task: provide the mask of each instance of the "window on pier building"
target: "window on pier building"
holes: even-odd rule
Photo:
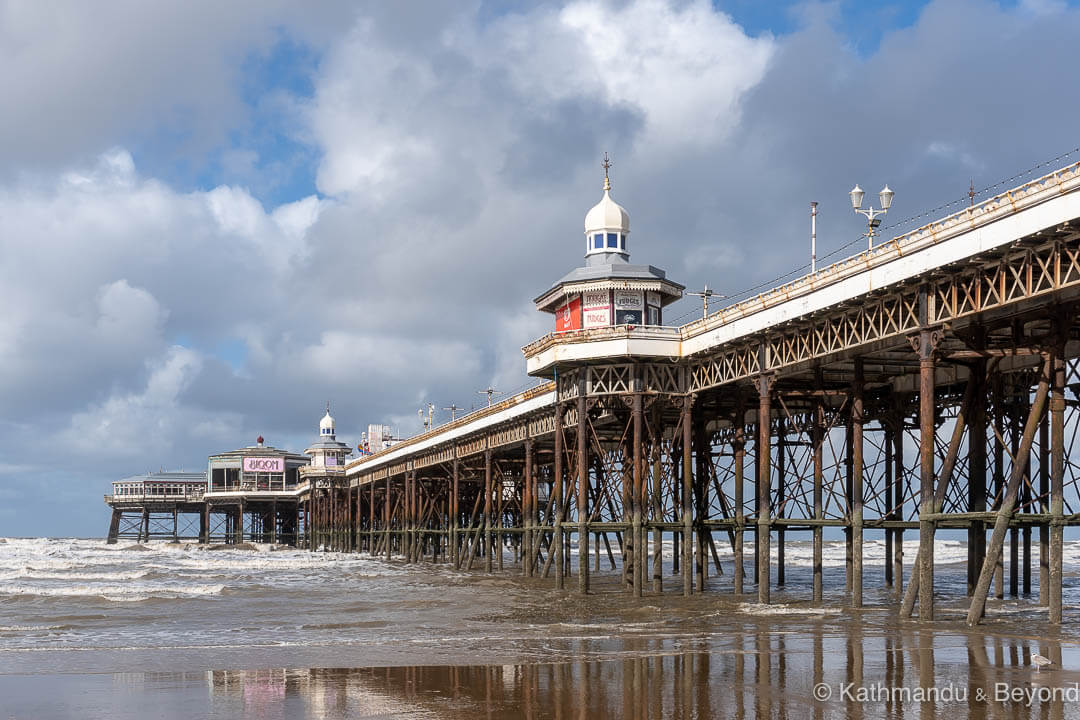
[[[600,249],[604,247],[604,233],[598,233],[593,236],[594,240],[594,249]]]
[[[618,249],[618,233],[607,233],[607,247],[613,249]]]

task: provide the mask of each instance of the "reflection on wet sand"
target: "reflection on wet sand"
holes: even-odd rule
[[[845,636],[818,634],[812,637],[765,628],[736,638],[733,646],[722,651],[702,645],[673,650],[651,641],[638,641],[631,657],[544,664],[211,672],[209,701],[216,714],[272,719],[302,715],[336,718],[377,715],[443,718],[780,718],[1060,718],[1080,716],[1079,674],[1062,669],[1062,645],[1035,639],[948,635],[920,629],[868,637],[856,626]],[[1054,665],[1040,671],[1031,662],[1032,652],[1046,656]]]

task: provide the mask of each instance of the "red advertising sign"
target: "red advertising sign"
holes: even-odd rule
[[[583,323],[584,328],[611,326],[611,302],[608,290],[598,290],[584,292]]]
[[[580,297],[576,297],[568,303],[558,308],[555,314],[556,332],[563,332],[573,330],[581,329],[581,301]]]

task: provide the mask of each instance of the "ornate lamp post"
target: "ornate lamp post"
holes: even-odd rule
[[[873,250],[873,239],[876,228],[880,226],[881,221],[879,216],[886,214],[890,207],[895,193],[887,185],[879,192],[880,209],[875,209],[871,206],[865,210],[861,208],[865,193],[857,184],[849,194],[854,211],[865,216],[868,220],[868,232],[863,235],[868,238],[868,250]]]

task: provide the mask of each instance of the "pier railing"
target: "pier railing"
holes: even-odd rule
[[[188,488],[180,492],[164,492],[153,489],[136,492],[127,492],[120,494],[115,493],[104,495],[105,503],[154,501],[195,502],[201,501],[206,493],[204,486],[198,488]]]

